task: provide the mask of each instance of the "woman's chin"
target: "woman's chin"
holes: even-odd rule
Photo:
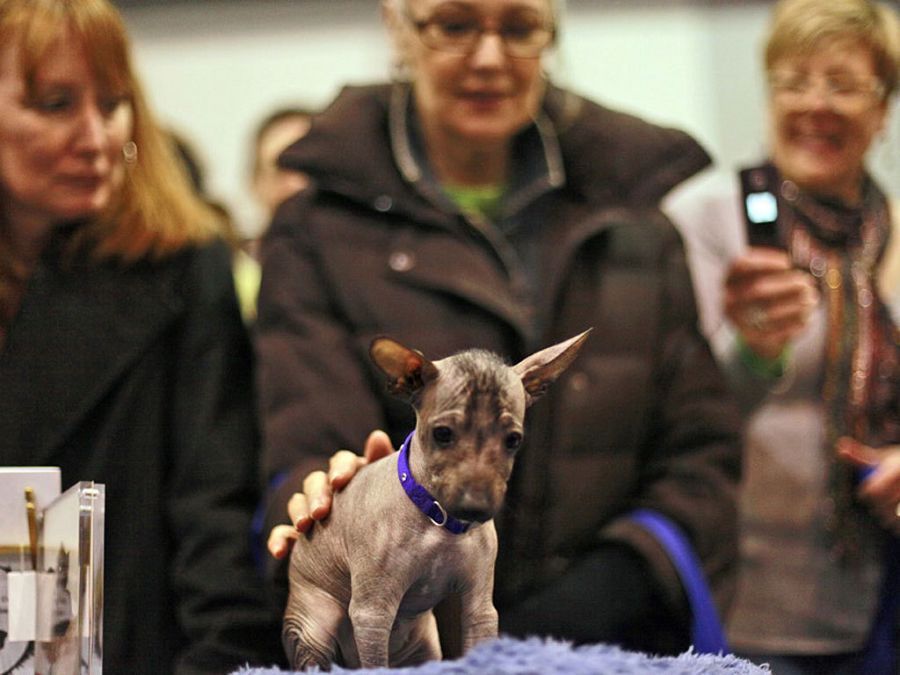
[[[487,123],[485,124],[476,124],[468,125],[458,130],[458,136],[461,141],[476,147],[493,147],[506,144],[516,135],[520,129],[506,124],[502,125]]]
[[[100,200],[89,200],[62,205],[56,210],[56,220],[59,222],[70,222],[84,220],[88,220],[96,217],[102,213],[109,203],[108,199]]]
[[[791,166],[782,168],[783,175],[803,189],[810,192],[819,193],[830,190],[834,185],[838,177],[848,173],[846,163],[836,158],[827,160],[818,157],[811,161],[801,162],[792,162]]]

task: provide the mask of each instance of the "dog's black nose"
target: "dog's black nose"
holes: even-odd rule
[[[451,515],[460,520],[468,522],[477,522],[482,523],[490,520],[493,516],[493,514],[483,509],[461,509],[457,511],[454,511]]]

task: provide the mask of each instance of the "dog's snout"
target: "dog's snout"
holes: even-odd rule
[[[481,490],[465,489],[452,510],[454,517],[466,521],[483,523],[494,517],[498,506],[498,500],[490,490]]]

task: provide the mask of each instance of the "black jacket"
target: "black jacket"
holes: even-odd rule
[[[104,673],[227,673],[246,662],[269,664],[280,660],[278,616],[267,607],[249,555],[249,524],[258,494],[257,465],[258,440],[252,392],[251,355],[234,297],[227,248],[220,244],[184,251],[159,263],[141,262],[123,269],[113,264],[63,263],[53,246],[34,273],[0,356],[0,465],[56,465],[62,468],[63,489],[82,479],[106,484],[104,622]]]

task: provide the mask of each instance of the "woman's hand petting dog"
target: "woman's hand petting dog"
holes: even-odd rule
[[[293,494],[288,504],[288,512],[292,525],[278,525],[271,530],[267,543],[268,550],[274,558],[281,559],[287,556],[300,533],[308,531],[315,521],[324,519],[330,512],[334,492],[341,490],[353,477],[360,467],[392,454],[395,450],[387,434],[380,430],[375,430],[367,437],[362,457],[348,450],[339,450],[330,458],[328,471],[316,471],[309,474],[303,481],[303,491]]]

